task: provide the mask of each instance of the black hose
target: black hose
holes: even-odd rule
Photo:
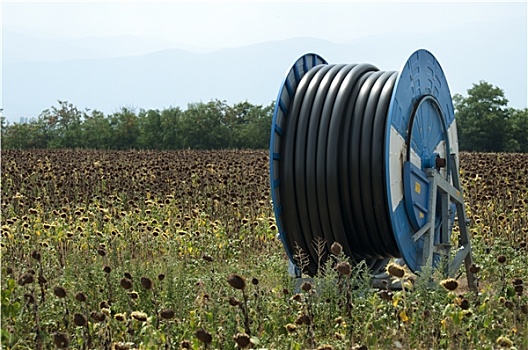
[[[368,64],[316,65],[304,75],[295,91],[291,110],[286,117],[284,141],[281,145],[281,183],[279,195],[282,201],[285,242],[292,253],[301,250],[309,259],[302,263],[305,272],[314,275],[330,254],[330,247],[335,242],[341,243],[345,254],[356,261],[365,260],[370,267],[383,266],[386,259],[401,256],[391,227],[385,182],[385,130],[388,107],[397,76],[397,72],[383,72]]]

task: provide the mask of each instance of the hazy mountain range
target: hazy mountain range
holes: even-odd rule
[[[2,100],[3,114],[10,122],[18,122],[21,117],[36,117],[45,109],[57,104],[57,99],[71,102],[81,109],[88,108],[111,113],[122,107],[162,109],[175,105],[185,109],[188,103],[219,99],[231,104],[247,100],[254,104],[268,105],[275,99],[285,73],[299,56],[308,52],[316,52],[332,63],[371,63],[383,70],[399,70],[413,51],[419,48],[429,49],[437,58],[445,71],[452,93],[466,94],[466,90],[480,80],[485,80],[503,89],[513,108],[527,107],[527,47],[526,16],[514,21],[489,23],[485,26],[480,23],[469,24],[441,32],[424,34],[416,33],[393,32],[344,43],[339,43],[313,38],[295,38],[234,48],[210,49],[184,46],[156,38],[127,36],[121,37],[71,39],[54,39],[31,36],[4,30],[2,60]]]

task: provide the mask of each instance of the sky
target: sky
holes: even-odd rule
[[[375,34],[396,30],[428,33],[474,21],[489,21],[526,16],[527,7],[525,1],[509,2],[435,2],[431,1],[409,2],[394,1],[390,2],[258,2],[254,1],[232,2],[181,2],[177,1],[147,2],[126,1],[114,2],[57,1],[53,2],[35,1],[31,2],[13,1],[3,1],[3,28],[29,34],[51,37],[76,37],[134,35],[151,36],[182,44],[208,48],[237,47],[267,41],[307,36],[329,40],[336,43],[344,42]]]
[[[486,2],[480,1],[410,1],[360,2],[356,1],[322,2],[309,1],[273,2],[243,1],[224,2],[138,1],[28,1],[2,0],[0,4],[3,31],[19,33],[47,39],[71,39],[116,37],[125,36],[145,37],[147,41],[165,43],[169,47],[176,47],[197,52],[205,52],[225,48],[241,47],[264,42],[301,37],[317,38],[340,44],[380,35],[398,32],[418,33],[422,34],[443,32],[453,28],[462,28],[469,23],[493,23],[521,18],[526,22],[528,8],[526,0]],[[506,97],[522,85],[525,92],[527,78],[524,73],[508,79],[519,81],[519,85],[509,84]],[[518,41],[518,38],[504,37],[499,33],[490,36],[489,45],[506,40]],[[516,95],[514,108],[527,108],[527,97]],[[527,57],[527,43],[521,40],[515,55]],[[449,57],[445,61],[450,64],[455,58]],[[507,65],[507,58],[498,64]],[[460,88],[454,92],[465,93]],[[2,87],[2,100],[4,100],[4,91]],[[465,59],[460,57],[459,65]]]

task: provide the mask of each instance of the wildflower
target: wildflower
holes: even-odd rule
[[[387,290],[382,290],[378,293],[380,297],[380,298],[387,301],[391,301],[393,296],[392,292],[391,292]]]
[[[98,322],[102,322],[103,321],[107,318],[106,317],[105,313],[101,312],[92,312],[90,315],[92,319]]]
[[[54,291],[53,289],[55,295],[60,298],[64,298],[66,295],[66,291],[63,287],[59,286],[54,287]]]
[[[318,345],[317,350],[333,350],[333,346],[328,344],[324,344],[319,346]]]
[[[79,313],[75,313],[74,316],[74,321],[75,325],[79,326],[83,326],[86,325],[87,321],[84,315],[83,315]]]
[[[334,338],[337,340],[344,340],[345,336],[345,335],[339,332],[335,332],[334,334]]]
[[[340,275],[348,276],[351,272],[351,266],[348,262],[344,261],[341,262],[340,262],[336,265],[336,269]]]
[[[139,294],[135,291],[132,291],[128,293],[129,297],[134,300],[137,300],[139,298]]]
[[[108,274],[111,272],[111,267],[109,266],[104,266],[103,271]]]
[[[285,326],[286,330],[290,333],[292,333],[296,332],[297,328],[297,325],[290,323]]]
[[[238,333],[233,336],[233,338],[234,340],[240,348],[246,348],[250,343],[250,336],[245,333]]]
[[[164,319],[172,319],[175,315],[175,313],[173,309],[167,308],[166,309],[162,309],[160,312],[160,316]]]
[[[521,305],[520,309],[523,314],[528,315],[528,304],[525,304]]]
[[[38,261],[42,260],[41,259],[41,255],[39,251],[35,250],[33,250],[31,254],[32,258]]]
[[[198,339],[205,344],[210,344],[212,341],[212,336],[209,332],[204,329],[198,329],[195,333],[196,338]]]
[[[83,292],[79,292],[75,295],[75,299],[80,302],[86,302],[87,299],[85,294]]]
[[[515,291],[518,296],[522,296],[523,292],[523,285],[521,284],[517,285],[515,285],[514,288]]]
[[[237,306],[241,303],[234,297],[232,295],[229,299],[229,304],[232,306]]]
[[[303,291],[308,292],[312,289],[312,284],[309,282],[306,281],[302,283],[301,288]]]
[[[402,278],[404,276],[405,272],[405,271],[403,268],[403,267],[396,263],[389,263],[387,266],[387,271],[390,275],[398,278]]]
[[[35,299],[34,294],[30,293],[25,293],[24,295],[24,299],[26,300],[28,304],[30,304],[34,303]]]
[[[101,314],[102,312],[105,316],[110,317],[111,313],[110,309],[108,308],[102,308],[101,310]]]
[[[233,288],[241,290],[245,289],[246,283],[245,284],[245,279],[241,276],[237,274],[231,274],[228,278],[227,280],[228,282]]]
[[[18,284],[21,286],[35,282],[34,281],[34,275],[30,273],[25,273],[25,274],[21,276],[18,280]]]
[[[501,264],[503,264],[507,261],[506,256],[502,255],[500,255],[497,257],[497,261]]]
[[[214,258],[208,254],[204,254],[202,257],[204,261],[210,262],[214,261]]]
[[[122,288],[127,289],[127,290],[132,288],[132,284],[131,280],[125,277],[120,280],[120,284]]]
[[[112,344],[112,350],[129,350],[133,348],[134,344],[135,343],[129,342],[117,342]]]
[[[159,281],[163,281],[165,279],[165,275],[161,273],[161,275],[160,273],[157,277]]]
[[[472,264],[470,267],[470,272],[474,274],[478,273],[480,270],[480,266],[476,265],[477,264]]]
[[[465,299],[465,298],[460,301],[460,305],[459,305],[462,310],[468,310],[469,308],[469,303],[468,299]]]
[[[251,281],[253,285],[258,285],[259,284],[259,280],[256,278],[252,278],[252,281]]]
[[[458,283],[455,279],[451,278],[447,278],[449,279],[442,280],[440,283],[446,290],[451,291],[455,291],[458,287]]]
[[[144,289],[148,290],[152,289],[152,280],[150,278],[146,277],[141,277],[141,285],[142,285]]]
[[[126,320],[126,315],[123,313],[117,313],[114,315],[114,319],[119,322],[125,322]]]
[[[143,322],[147,321],[147,314],[143,312],[138,311],[134,311],[131,313],[131,317],[139,321]]]
[[[310,325],[311,323],[310,317],[308,315],[304,314],[299,316],[298,316],[295,321],[296,324],[299,325]]]
[[[291,299],[298,302],[302,301],[302,295],[298,293],[296,293]]]
[[[341,244],[337,242],[335,242],[331,245],[330,249],[333,255],[338,256],[342,253],[343,248]]]
[[[497,345],[498,345],[503,348],[510,348],[513,346],[513,342],[508,338],[504,336],[499,336],[496,341]]]
[[[53,341],[55,345],[56,346],[61,349],[68,348],[70,343],[70,342],[69,338],[67,334],[62,332],[55,332],[53,336]]]
[[[191,342],[188,340],[185,340],[181,341],[180,345],[182,349],[190,349],[191,347]]]

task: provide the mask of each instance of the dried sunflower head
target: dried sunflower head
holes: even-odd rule
[[[442,280],[440,283],[442,287],[449,291],[455,291],[458,287],[458,281],[452,278],[447,278],[449,279]]]
[[[231,274],[227,279],[228,282],[233,288],[241,290],[245,289],[246,285],[245,279],[241,276],[237,274]]]

